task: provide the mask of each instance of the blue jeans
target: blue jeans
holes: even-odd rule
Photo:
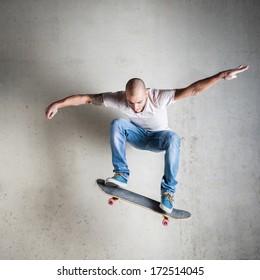
[[[177,184],[176,177],[179,165],[180,147],[180,140],[177,134],[171,130],[155,131],[149,131],[135,125],[124,119],[116,119],[111,123],[110,136],[110,142],[112,154],[112,161],[114,168],[113,172],[121,174],[127,179],[128,179],[130,172],[128,168],[126,157],[126,142],[138,149],[156,152],[165,151],[164,172],[161,183],[161,193],[168,192],[174,195],[176,186]]]

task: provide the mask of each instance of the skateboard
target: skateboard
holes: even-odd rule
[[[120,187],[119,186],[105,185],[105,181],[102,179],[97,179],[97,185],[101,191],[105,193],[110,196],[110,200],[109,198],[108,203],[110,206],[114,205],[116,201],[120,199],[145,208],[155,212],[163,216],[163,220],[162,222],[163,226],[168,226],[170,221],[169,220],[170,218],[175,219],[187,219],[191,217],[191,213],[188,213],[190,212],[184,210],[174,209],[171,213],[167,213],[160,208],[159,205],[161,203],[157,201],[139,194]]]

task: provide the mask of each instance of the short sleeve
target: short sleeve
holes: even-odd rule
[[[161,108],[165,108],[166,107],[172,103],[174,103],[174,100],[176,89],[152,89],[153,102],[158,106]]]
[[[118,91],[120,92],[108,92],[102,93],[103,98],[103,102],[106,107],[118,108],[119,107],[119,103],[121,98],[122,92]]]

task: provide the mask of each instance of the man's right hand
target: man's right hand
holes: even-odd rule
[[[58,109],[56,103],[54,103],[50,104],[47,108],[46,107],[45,114],[48,119],[52,119],[54,116],[58,111]]]

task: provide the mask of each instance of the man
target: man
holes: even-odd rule
[[[148,150],[156,152],[165,151],[164,174],[161,181],[161,202],[160,206],[165,212],[170,213],[173,208],[174,195],[177,183],[176,178],[179,164],[180,144],[180,140],[177,134],[168,127],[168,121],[166,107],[175,101],[184,98],[197,95],[201,92],[211,87],[222,79],[229,80],[235,78],[237,74],[245,71],[250,67],[241,65],[237,68],[226,70],[207,78],[198,81],[185,88],[168,90],[156,89],[147,89],[143,81],[138,78],[134,78],[128,81],[126,85],[125,91],[120,91],[113,93],[110,92],[98,94],[73,95],[53,103],[46,108],[46,118],[51,119],[58,111],[58,109],[68,106],[75,106],[83,104],[103,105],[107,107],[113,107],[119,109],[128,117],[130,121],[123,119],[116,119],[111,123],[110,138],[114,176],[106,179],[106,184],[111,184],[126,188],[130,172],[126,160],[126,142],[135,147],[142,150]]]

